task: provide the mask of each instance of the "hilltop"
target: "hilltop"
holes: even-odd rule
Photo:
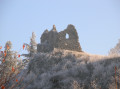
[[[120,73],[120,56],[108,56],[92,54],[85,52],[82,49],[79,42],[78,43],[79,38],[77,32],[77,31],[73,25],[68,25],[68,26],[64,31],[58,32],[57,31],[55,25],[53,25],[53,27],[51,31],[45,30],[40,39],[41,44],[40,42],[37,46],[37,53],[32,56],[34,57],[31,58],[26,71],[28,71],[27,74],[27,76],[24,82],[27,83],[31,80],[33,80],[29,86],[25,89],[116,89],[116,84],[120,89],[120,83],[119,79]],[[115,72],[115,68],[117,68],[117,73]],[[68,38],[66,38],[66,36],[68,33]]]
[[[115,77],[114,79],[115,71],[114,72],[115,65],[118,69],[117,75],[117,80],[118,78],[119,80],[120,68],[120,57],[113,57],[107,56],[93,55],[83,52],[78,52],[66,50],[56,49],[54,49],[54,51],[47,53],[37,53],[31,61],[30,61],[28,69],[29,71],[26,82],[33,78],[35,78],[33,82],[29,85],[27,89],[101,89],[115,89]],[[119,83],[119,81],[118,79],[118,83]]]

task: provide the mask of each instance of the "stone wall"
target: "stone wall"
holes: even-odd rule
[[[41,44],[38,44],[37,51],[40,52],[47,52],[51,51],[55,48],[70,50],[75,51],[80,51],[78,52],[82,51],[79,41],[79,39],[78,34],[74,26],[72,25],[68,25],[68,26],[64,31],[58,32],[57,31],[55,25],[53,25],[53,29],[51,31],[45,30],[41,37]],[[66,36],[68,33],[68,38],[66,38]]]

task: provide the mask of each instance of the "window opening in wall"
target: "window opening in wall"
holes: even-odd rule
[[[66,39],[69,39],[69,35],[70,34],[66,33]]]

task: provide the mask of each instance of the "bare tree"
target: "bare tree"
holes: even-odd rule
[[[1,62],[0,67],[0,86],[2,89],[6,88],[6,89],[11,86],[12,86],[11,81],[15,80],[15,78],[17,83],[18,81],[16,78],[17,74],[19,73],[21,68],[22,68],[21,65],[20,60],[19,62],[17,52],[12,51],[12,45],[11,41],[7,41],[5,45],[5,49],[3,53],[2,51],[2,57],[0,59]],[[9,89],[11,89],[10,87]]]
[[[109,55],[120,55],[120,38],[119,41],[114,48],[110,49]]]

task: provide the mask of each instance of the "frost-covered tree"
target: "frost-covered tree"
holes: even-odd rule
[[[30,44],[26,44],[25,42],[26,47],[27,45],[27,50],[29,53],[29,57],[32,57],[34,53],[35,54],[37,51],[37,46],[36,39],[35,41],[36,36],[34,32],[32,32],[32,36],[30,40]]]
[[[23,61],[25,67],[27,65],[31,58],[32,59],[34,55],[35,53],[36,55],[37,50],[37,46],[36,39],[35,41],[36,36],[34,32],[32,32],[32,37],[30,39],[30,43],[29,44],[25,43],[23,44],[26,45],[26,48],[28,52],[28,54],[21,54],[25,57],[26,57]]]
[[[17,52],[12,51],[12,45],[11,41],[7,41],[4,48],[5,48],[4,52],[2,52],[2,57],[0,59],[1,62],[0,67],[0,87],[3,86],[3,85],[8,87],[9,85],[10,87],[10,83],[7,82],[10,82],[12,80],[13,80],[14,77],[17,73],[18,75],[18,73],[22,67],[21,65],[22,63],[21,64],[18,58]]]
[[[12,71],[13,67],[15,69],[17,65],[17,58],[14,58],[14,54],[15,55],[13,51],[11,50],[12,46],[12,45],[11,41],[7,41],[5,45],[5,49],[3,54],[4,54],[2,57],[2,61],[1,59],[2,63],[3,64],[1,64],[3,68],[4,66],[4,72],[5,74],[3,75],[7,75]]]
[[[109,55],[120,55],[120,38],[119,41],[114,48],[110,49]]]
[[[3,55],[2,53],[1,62],[1,71],[4,67],[4,74],[5,72],[4,76],[7,75],[8,77],[9,73],[10,73],[14,70],[18,71],[17,70],[19,69],[17,68],[21,66],[20,65],[23,63],[19,61],[18,58],[17,52],[12,51],[12,45],[11,41],[7,41],[5,45],[5,49]],[[2,73],[3,72],[0,73],[1,75]],[[19,64],[19,65],[18,66],[18,64]]]
[[[36,53],[37,49],[36,51],[37,45],[37,44],[35,40],[36,36],[34,32],[32,32],[32,36],[30,40],[30,44],[29,48],[30,56],[35,53]]]

